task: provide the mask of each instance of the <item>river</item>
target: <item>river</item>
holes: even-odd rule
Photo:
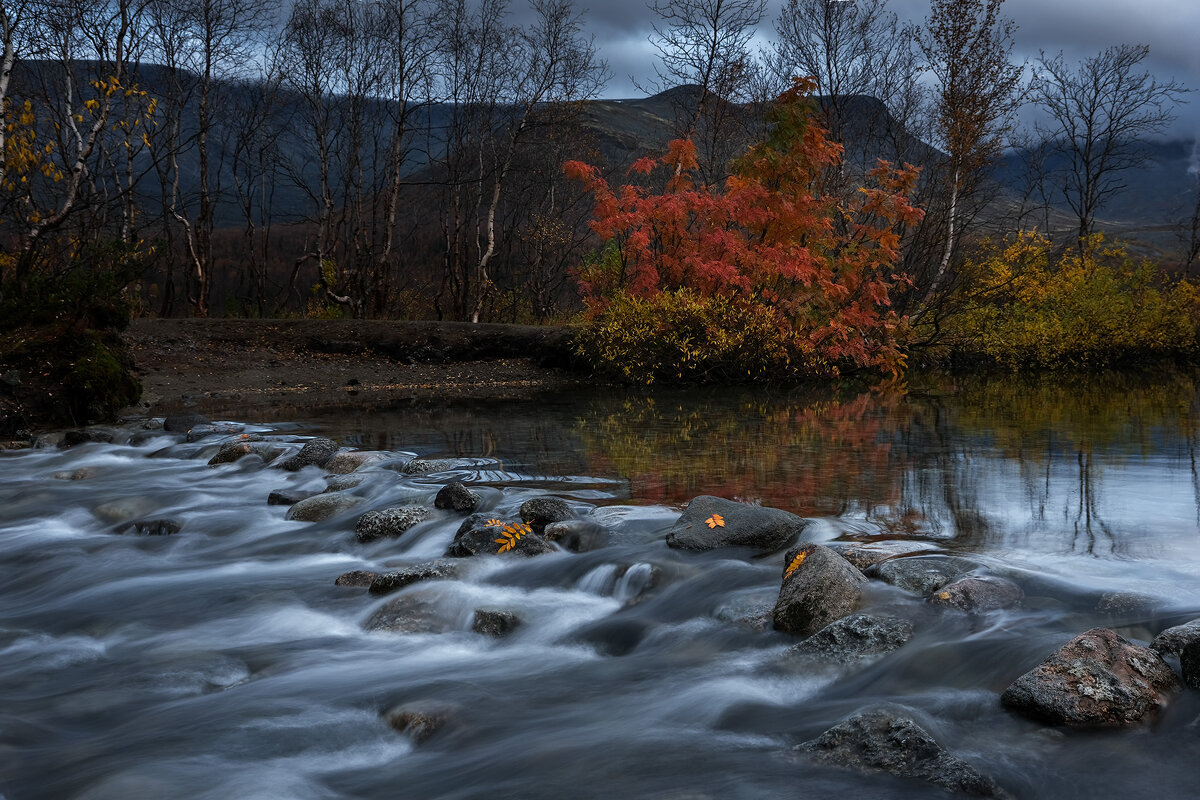
[[[1100,625],[1143,643],[1167,626],[1200,617],[1200,401],[1198,375],[1178,374],[1049,381],[938,379],[897,392],[601,391],[489,404],[336,410],[307,418],[237,420],[246,431],[293,447],[315,435],[386,454],[350,492],[360,504],[321,522],[297,522],[266,500],[272,490],[320,491],[330,476],[316,466],[285,473],[256,456],[208,467],[222,436],[192,442],[139,420],[117,427],[114,442],[0,453],[0,798],[135,798],[616,798],[939,797],[929,784],[814,765],[790,750],[858,710],[885,701],[906,707],[947,748],[1018,797],[1194,797],[1200,752],[1200,693],[1183,690],[1157,720],[1123,732],[1076,732],[1048,728],[1003,709],[998,694],[1071,636]],[[771,605],[779,591],[782,553],[760,559],[742,551],[682,552],[666,548],[664,534],[689,499],[702,493],[777,507],[813,519],[805,535],[819,541],[914,541],[1015,579],[1026,592],[1021,607],[974,616],[934,612],[918,597],[876,581],[871,603],[912,615],[916,636],[896,652],[861,663],[796,671],[783,656],[796,638],[746,623],[742,611]],[[525,499],[553,494],[610,531],[610,545],[587,553],[464,558],[458,579],[416,583],[399,593],[428,600],[442,620],[437,634],[365,630],[371,614],[393,599],[333,583],[344,572],[408,566],[441,557],[462,517],[442,511],[401,537],[362,544],[353,536],[356,517],[367,509],[431,501],[440,487],[456,479],[480,491],[490,515],[512,518]],[[435,708],[451,722],[421,744],[389,727],[386,711]],[[522,624],[503,639],[471,631],[475,608],[514,611]],[[125,520],[154,518],[178,522],[175,535],[115,534]],[[400,467],[415,457],[453,460],[434,473],[408,475]]]

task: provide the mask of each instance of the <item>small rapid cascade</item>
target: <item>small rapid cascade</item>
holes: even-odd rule
[[[1006,689],[1074,636],[1103,627],[1141,648],[1168,627],[1200,617],[1200,493],[1192,467],[1195,383],[1121,396],[1119,411],[1095,396],[1087,415],[1074,415],[1068,391],[1017,414],[1028,398],[984,385],[969,405],[952,396],[901,401],[870,397],[843,404],[729,396],[636,398],[582,397],[473,409],[464,432],[431,427],[429,413],[327,418],[268,425],[223,420],[169,432],[157,419],[99,429],[63,448],[56,433],[28,451],[0,451],[0,796],[4,800],[154,797],[347,798],[406,796],[426,798],[707,797],[832,796],[929,797],[931,784],[827,764],[800,746],[871,708],[899,708],[939,744],[1013,797],[1192,795],[1199,747],[1200,691],[1180,686],[1154,717],[1127,730],[1088,732],[1038,722],[1000,702]],[[814,636],[775,629],[785,569],[841,558],[862,572],[856,611]],[[768,546],[668,547],[700,494],[738,503],[702,512],[686,541],[728,535],[764,509],[783,509],[771,524],[796,524]],[[457,449],[462,442],[489,442],[487,453]],[[1169,653],[1164,664],[1179,675],[1180,655]]]

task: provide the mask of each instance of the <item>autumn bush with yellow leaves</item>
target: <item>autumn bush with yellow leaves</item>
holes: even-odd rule
[[[1195,352],[1200,311],[1200,286],[1185,278],[1168,278],[1150,261],[1131,257],[1124,248],[1095,235],[1081,246],[1058,252],[1043,235],[1025,232],[1003,242],[987,243],[980,257],[967,264],[962,273],[964,310],[950,320],[948,343],[955,351],[1009,368],[1091,368],[1135,360],[1183,356]]]

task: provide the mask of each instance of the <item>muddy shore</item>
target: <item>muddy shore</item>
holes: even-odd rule
[[[263,419],[331,409],[384,407],[411,400],[501,399],[569,388],[586,379],[572,364],[569,328],[510,325],[359,320],[135,319],[123,335],[143,388],[142,400],[128,413],[155,416],[186,409],[214,416],[252,415]]]

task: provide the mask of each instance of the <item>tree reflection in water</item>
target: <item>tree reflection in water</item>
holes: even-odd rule
[[[698,494],[714,494],[783,508],[805,516],[833,518],[841,533],[861,538],[904,536],[953,540],[967,548],[1006,541],[1097,555],[1123,555],[1128,539],[1112,519],[1110,492],[1163,477],[1153,470],[1190,469],[1194,517],[1200,524],[1200,468],[1197,464],[1198,373],[1170,372],[1151,375],[1112,373],[1071,379],[969,378],[915,382],[907,391],[840,393],[829,391],[774,395],[759,391],[675,392],[600,398],[591,401],[575,426],[592,474],[628,477],[634,502],[682,505]]]

